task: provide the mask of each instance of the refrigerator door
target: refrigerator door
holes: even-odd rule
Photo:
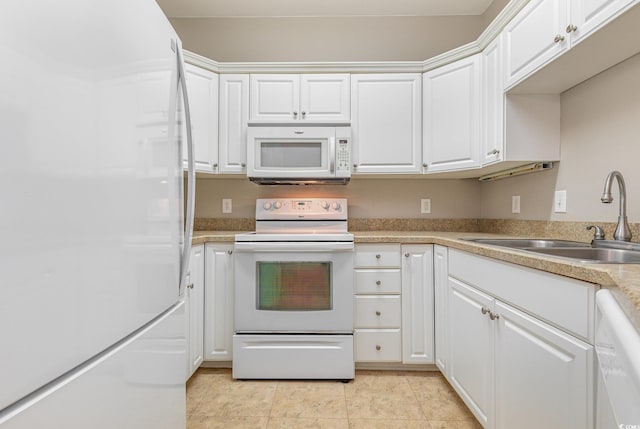
[[[182,302],[145,328],[111,350],[65,377],[63,381],[45,387],[29,400],[19,404],[11,413],[4,415],[0,412],[0,428],[5,429],[59,428],[72,429],[140,429],[144,428],[163,429],[185,428],[185,397],[184,380],[186,376],[186,348],[184,303]]]
[[[0,3],[0,130],[2,153],[0,157],[0,341],[0,411],[29,393],[65,373],[140,328],[176,303],[179,297],[180,257],[184,237],[182,214],[182,164],[178,128],[178,38],[154,0],[82,0],[38,1],[4,0]]]

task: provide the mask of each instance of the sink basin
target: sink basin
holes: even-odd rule
[[[640,264],[640,251],[619,249],[582,247],[548,247],[546,248],[526,248],[522,250],[553,256],[568,258],[582,262],[597,263],[626,264]]]
[[[505,238],[475,238],[473,239],[465,239],[466,241],[470,241],[482,244],[492,245],[519,249],[530,248],[549,248],[580,247],[591,247],[588,243],[564,240],[547,239]]]

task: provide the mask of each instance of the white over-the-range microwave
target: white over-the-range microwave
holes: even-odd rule
[[[247,137],[247,174],[251,181],[262,184],[310,184],[329,183],[346,184],[351,178],[351,126],[279,126],[249,126]]]

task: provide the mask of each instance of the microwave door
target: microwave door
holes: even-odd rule
[[[329,162],[329,138],[322,139],[262,139],[256,140],[256,156],[254,168],[261,177],[328,177],[330,173]]]

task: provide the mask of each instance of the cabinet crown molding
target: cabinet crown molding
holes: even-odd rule
[[[422,61],[390,61],[336,62],[219,62],[189,51],[184,50],[184,59],[189,63],[220,74],[243,73],[423,73],[480,52],[497,36],[511,19],[527,4],[530,0],[511,0],[476,40],[467,44]]]

